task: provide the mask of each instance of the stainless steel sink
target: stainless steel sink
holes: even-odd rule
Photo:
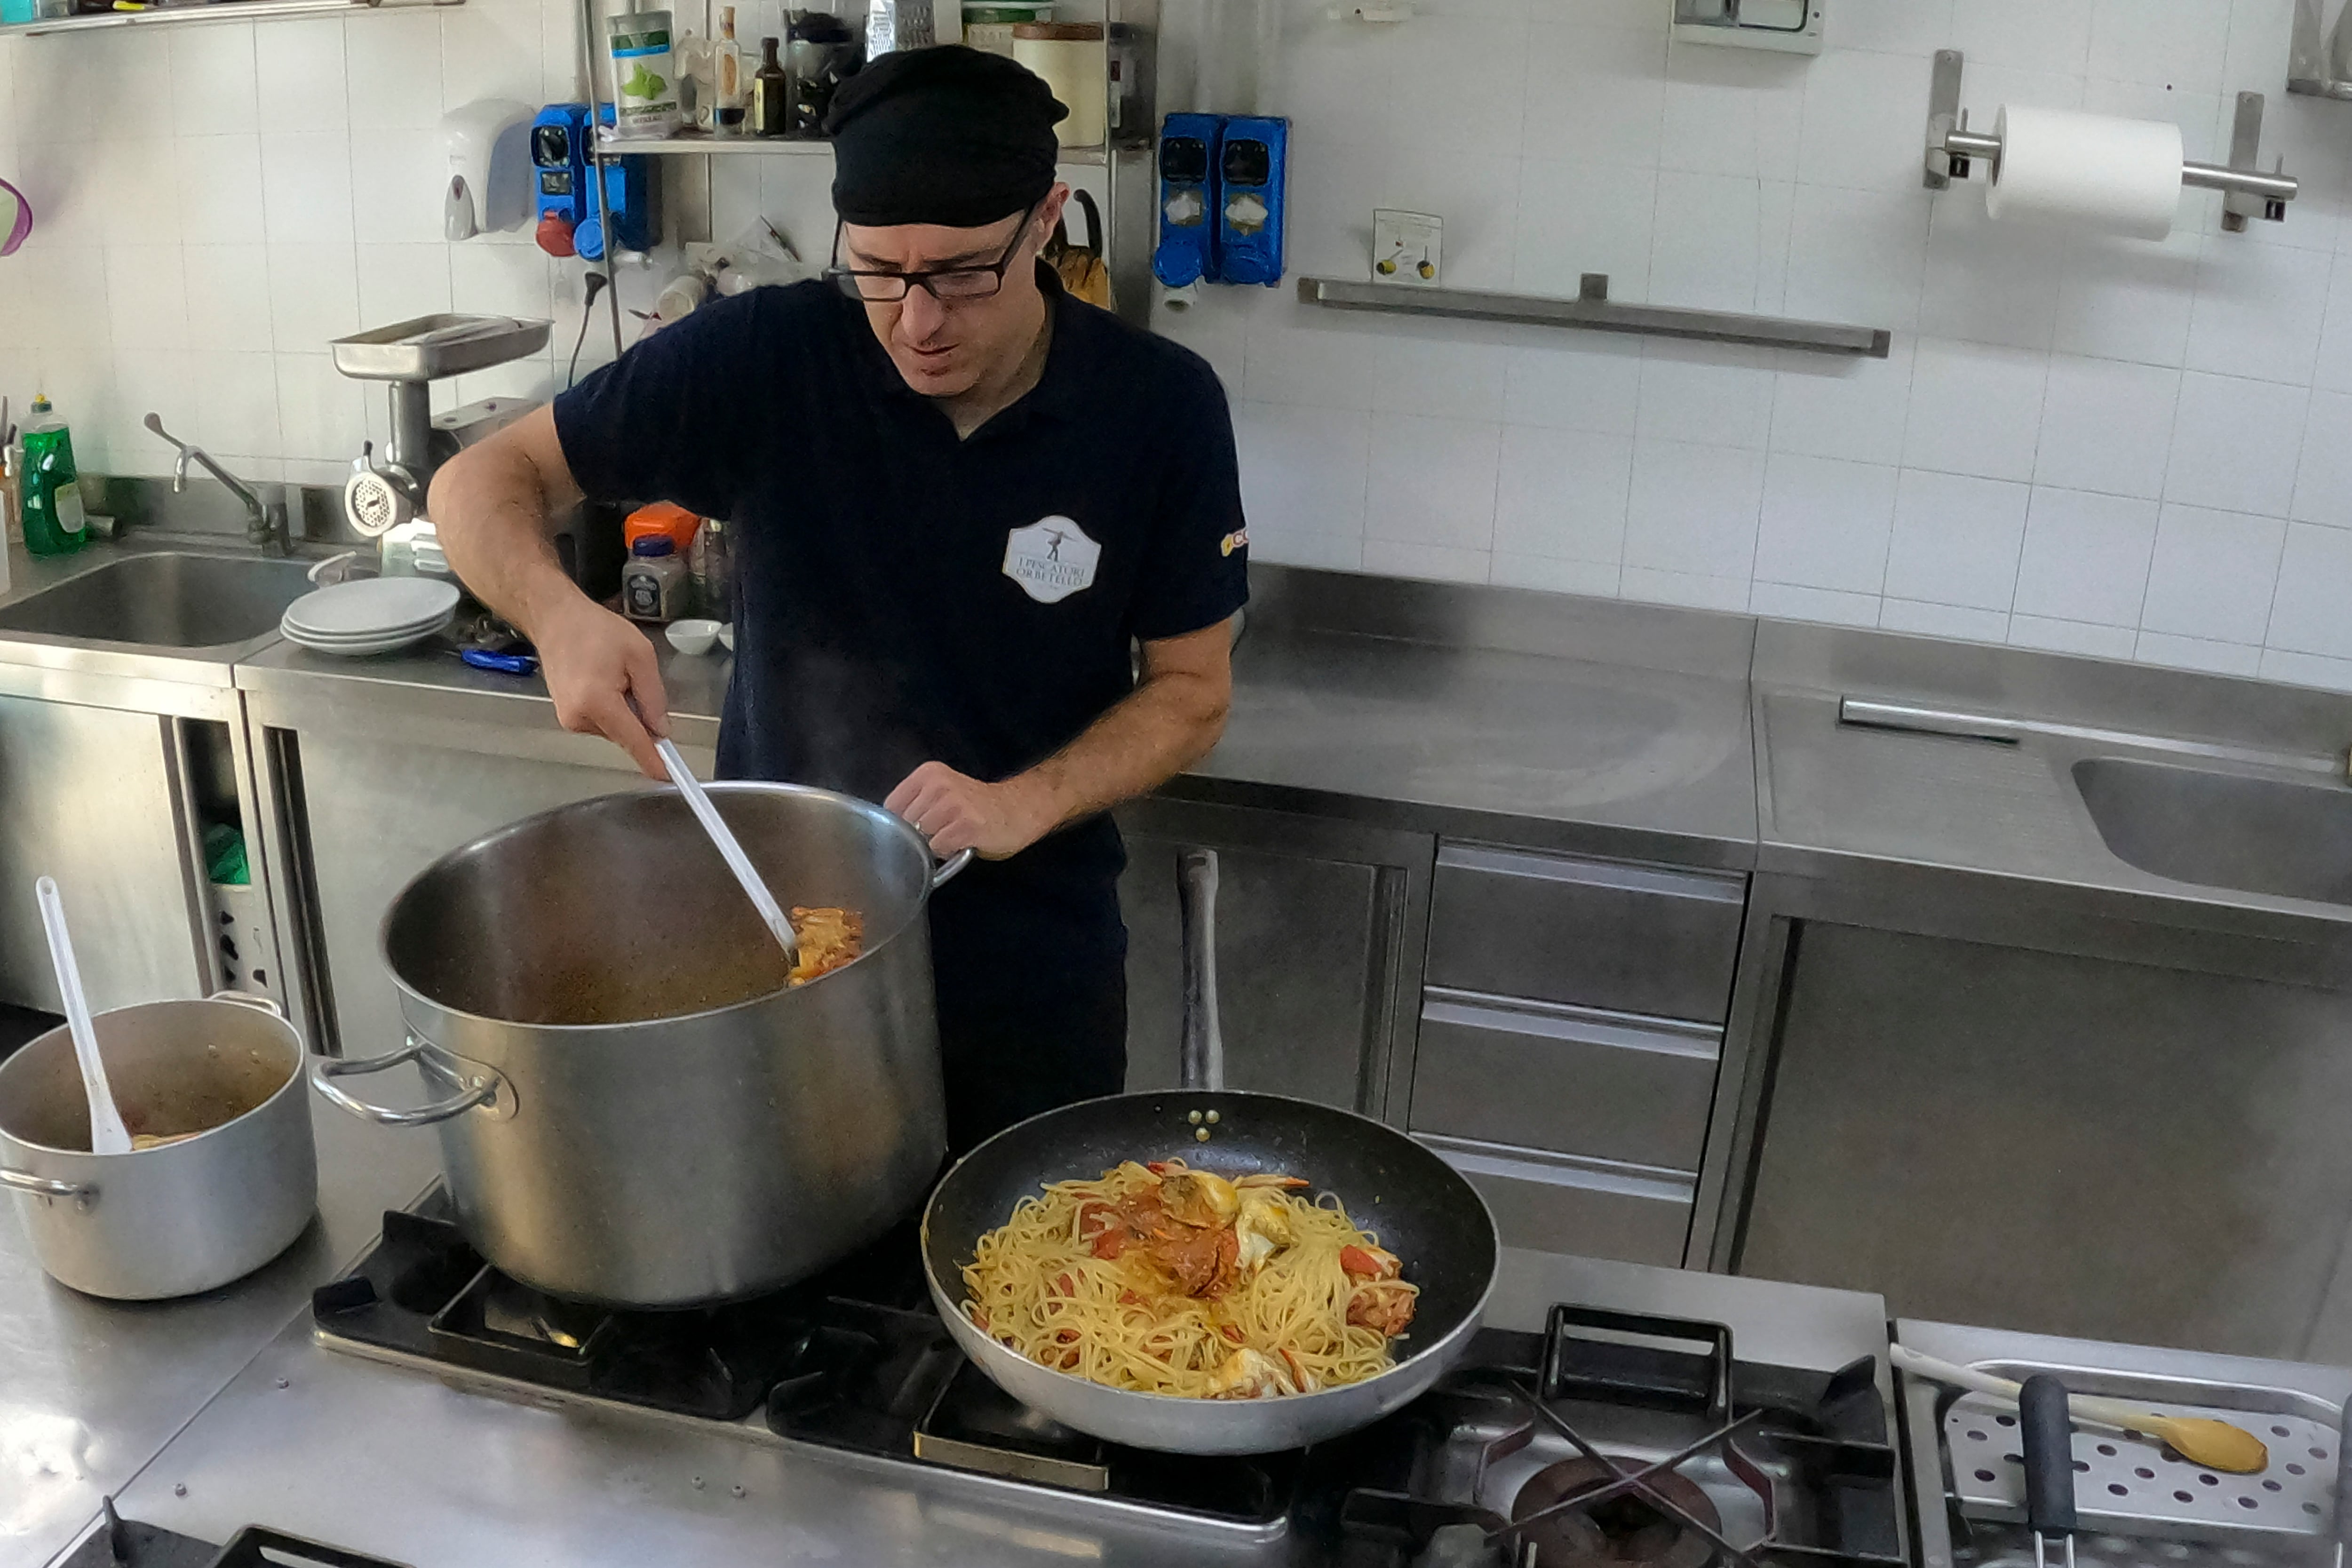
[[[307,562],[158,551],[124,556],[0,609],[0,632],[31,633],[81,640],[178,649],[230,647],[274,631],[286,606],[310,590]]]
[[[2124,758],[2095,757],[2076,761],[2072,774],[2106,847],[2121,859],[2150,874],[2202,886],[2330,903],[2352,904],[2352,788],[2343,784],[2305,783]]]

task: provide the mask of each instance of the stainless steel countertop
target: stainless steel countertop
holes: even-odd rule
[[[379,1363],[320,1348],[298,1318],[119,1497],[124,1514],[215,1542],[253,1521],[429,1568],[548,1562],[589,1568],[663,1563],[956,1563],[961,1568],[1028,1568],[1080,1562],[1142,1567],[1297,1562],[1297,1542],[1225,1542],[1163,1521],[1108,1518],[1104,1510],[966,1475],[830,1453],[749,1432]],[[1885,1305],[1875,1296],[1507,1250],[1489,1324],[1539,1329],[1549,1303],[1563,1300],[1728,1321],[1743,1355],[1830,1370],[1885,1345]]]
[[[177,1302],[115,1303],[79,1295],[42,1274],[16,1215],[0,1215],[0,1568],[27,1568],[46,1563],[83,1532],[104,1494],[119,1491],[307,1303],[310,1289],[347,1268],[380,1229],[382,1210],[410,1203],[440,1173],[436,1141],[373,1127],[313,1100],[320,1168],[319,1215],[288,1252],[257,1273],[220,1290]],[[37,1201],[11,1194],[4,1206]]]

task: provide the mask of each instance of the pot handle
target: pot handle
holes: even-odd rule
[[[937,866],[930,876],[929,886],[931,890],[935,891],[963,871],[974,858],[974,851],[969,847],[960,851]]]
[[[222,989],[210,994],[205,1000],[239,1005],[265,1012],[281,1020],[286,1019],[286,1014],[275,1000],[268,995],[230,989]]]
[[[348,1112],[380,1125],[401,1127],[425,1126],[443,1121],[473,1110],[494,1105],[499,1098],[504,1080],[487,1071],[466,1079],[467,1087],[457,1096],[409,1110],[380,1106],[352,1095],[331,1081],[337,1078],[374,1074],[419,1058],[428,1047],[412,1036],[403,1047],[388,1054],[354,1060],[321,1057],[314,1058],[310,1070],[311,1084],[320,1094]]]
[[[0,1187],[6,1187],[47,1197],[93,1199],[98,1190],[95,1184],[71,1182],[38,1176],[0,1165]]]

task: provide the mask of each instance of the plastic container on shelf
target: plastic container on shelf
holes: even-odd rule
[[[1108,58],[1105,28],[1097,23],[1022,23],[1013,26],[1013,58],[1043,79],[1069,113],[1057,128],[1058,143],[1065,147],[1094,147],[1103,144],[1108,136]]]
[[[623,572],[621,595],[623,611],[629,618],[648,623],[667,623],[681,615],[688,581],[688,566],[667,536],[654,535],[639,539],[632,547],[630,557]]]
[[[640,540],[655,537],[668,538],[675,552],[684,559],[690,548],[702,519],[687,509],[667,502],[653,502],[629,514],[623,524],[623,549],[630,552]]]

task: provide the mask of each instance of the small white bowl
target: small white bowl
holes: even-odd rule
[[[717,633],[718,640],[730,654],[734,647],[734,632],[731,623],[719,625]]]
[[[672,646],[682,654],[696,656],[707,654],[724,631],[718,622],[704,618],[688,618],[672,622],[666,627],[666,636]]]

